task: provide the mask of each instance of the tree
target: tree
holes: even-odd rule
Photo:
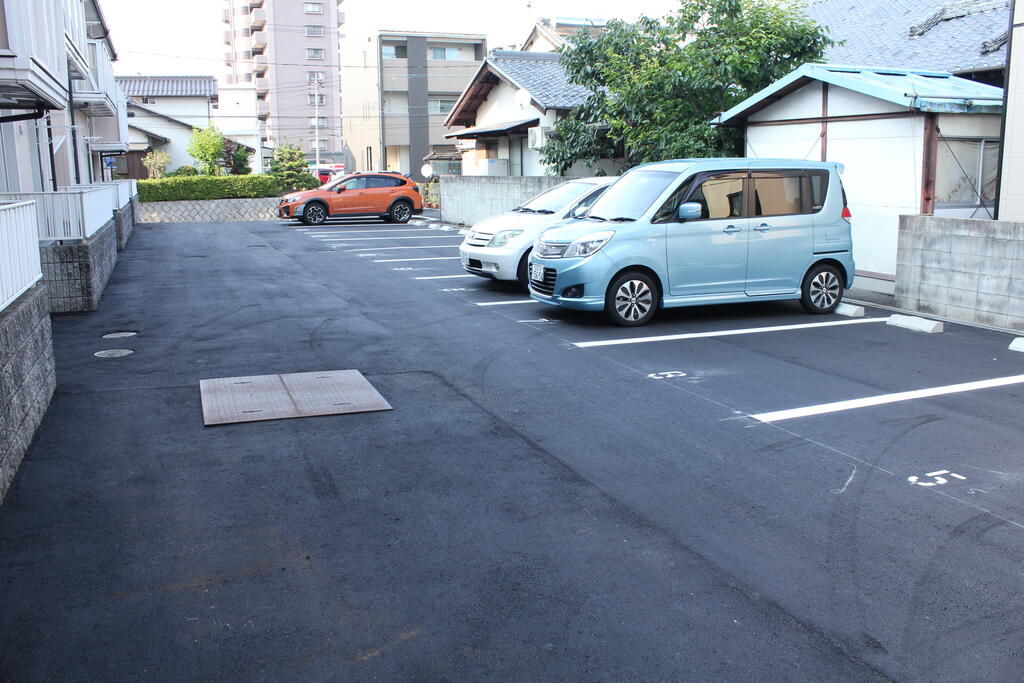
[[[249,158],[250,154],[248,150],[244,145],[237,143],[230,139],[225,138],[223,151],[220,164],[226,173],[232,175],[246,175],[251,173],[251,169],[249,165]]]
[[[194,128],[192,136],[186,150],[199,164],[199,169],[203,175],[219,175],[221,171],[220,163],[223,156],[225,141],[224,137],[214,125],[210,124],[206,129]]]
[[[164,177],[166,169],[171,160],[170,155],[166,152],[159,150],[152,150],[142,158],[142,164],[147,170],[149,179],[155,179]]]
[[[271,175],[275,176],[284,191],[289,192],[314,188],[320,185],[319,180],[310,173],[303,151],[299,147],[288,144],[279,144],[274,151],[274,156],[271,162]]]
[[[717,114],[807,62],[820,61],[826,48],[834,44],[825,31],[801,12],[801,3],[769,0],[681,0],[678,12],[661,20],[641,17],[634,25],[612,19],[603,33],[594,36],[579,32],[562,51],[561,60],[570,81],[587,88],[591,93],[585,104],[556,122],[554,139],[543,150],[543,159],[561,174],[579,160],[589,164],[609,156],[609,150],[620,148],[629,165],[662,159],[732,155],[741,151],[742,139],[737,130],[712,127],[708,122]]]

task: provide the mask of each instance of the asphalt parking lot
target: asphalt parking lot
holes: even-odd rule
[[[1021,462],[1024,354],[1007,351],[1009,334],[950,324],[941,335],[924,335],[884,324],[889,312],[868,307],[867,317],[809,316],[794,302],[668,310],[643,328],[610,328],[601,317],[537,304],[513,287],[465,274],[457,258],[460,235],[422,219],[405,226],[337,221],[315,228],[286,223],[141,225],[123,255],[97,313],[54,318],[59,388],[39,434],[0,511],[0,665],[6,678],[228,679],[959,680],[1019,680],[1024,674],[1024,467]],[[197,386],[201,378],[358,368],[394,407],[393,411],[203,428]],[[95,350],[131,348],[127,357],[99,359]],[[103,333],[138,331],[128,339],[104,340]]]

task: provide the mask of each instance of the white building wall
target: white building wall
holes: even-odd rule
[[[211,109],[208,97],[155,97],[153,103],[143,105],[140,98],[134,98],[139,103],[145,107],[180,120],[195,127],[203,128],[208,125],[216,111]],[[256,108],[253,107],[253,115]]]
[[[1011,50],[1008,76],[1005,131],[1002,174],[1000,190],[999,219],[1011,221],[1024,221],[1024,47],[1024,9],[1024,2],[1016,2],[1015,7],[1011,41],[1015,49]]]

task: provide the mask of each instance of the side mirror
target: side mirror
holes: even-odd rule
[[[335,188],[335,192],[338,193],[342,192],[345,188],[344,186],[337,186],[339,187]]]
[[[682,221],[701,219],[703,207],[698,202],[687,202],[680,205],[677,210],[677,218]]]

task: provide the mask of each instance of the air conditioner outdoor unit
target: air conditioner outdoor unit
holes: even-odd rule
[[[540,150],[547,144],[549,135],[551,128],[538,126],[536,127],[528,128],[528,148],[536,150]]]

